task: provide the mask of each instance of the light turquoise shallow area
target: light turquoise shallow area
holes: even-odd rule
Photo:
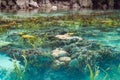
[[[119,30],[120,28],[116,28],[118,29],[111,29],[110,31],[106,32],[98,30],[92,30],[91,33],[92,31],[91,36],[84,37],[86,38],[86,39],[98,41],[101,43],[103,43],[105,45],[115,47],[120,48],[120,34]]]

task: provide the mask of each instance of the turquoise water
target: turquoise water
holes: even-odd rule
[[[18,33],[23,32],[29,32],[29,31],[18,29],[11,29],[4,33],[0,35],[0,43],[1,41],[0,48],[0,80],[90,80],[90,76],[88,66],[86,66],[89,62],[91,66],[90,66],[92,69],[96,77],[95,80],[120,80],[120,57],[119,59],[120,53],[120,29],[119,27],[115,28],[102,28],[91,26],[81,26],[65,27],[53,26],[52,28],[48,27],[41,29],[43,30],[38,30],[32,31],[37,35],[41,36],[44,32],[49,35],[47,41],[46,39],[46,44],[36,48],[36,49],[30,47],[32,46],[25,44],[24,44],[22,39],[21,38],[18,34]],[[67,55],[71,57],[72,61],[71,62],[64,65],[59,66],[53,65],[54,60],[51,56],[52,51],[56,49],[57,48],[61,48],[66,51],[67,51]],[[81,37],[85,40],[81,41],[80,41],[76,39],[68,40],[56,40],[52,37],[57,34],[61,34],[70,33],[68,32],[74,33],[73,36]],[[29,57],[28,58],[27,56],[25,60],[24,57],[18,57],[21,53],[22,49],[27,50],[30,55],[33,51],[34,53],[35,54]],[[57,14],[61,14],[59,16],[63,15],[68,14],[67,12],[63,12]],[[28,62],[27,67],[25,67],[26,62],[24,61],[27,60],[32,62]],[[14,61],[18,61],[17,62],[15,65]],[[37,16],[41,16],[38,13]],[[32,15],[31,15],[27,17],[34,16]],[[40,53],[39,55],[36,53]],[[5,18],[8,19],[8,17]]]
[[[88,36],[85,36],[85,38],[91,40],[98,41],[104,45],[111,46],[113,47],[120,48],[120,34],[119,30],[120,28],[116,28],[116,29],[111,28],[111,29],[106,32],[107,31],[103,31],[98,29],[94,30],[96,29],[88,30],[91,31],[85,34],[82,35],[86,35]],[[90,34],[90,32],[91,32],[91,33]],[[84,37],[84,36],[83,36],[83,37]]]

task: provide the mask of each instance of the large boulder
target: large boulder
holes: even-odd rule
[[[5,7],[7,6],[7,2],[5,0],[1,0],[1,5]]]
[[[13,6],[16,4],[11,0],[7,2],[9,3],[6,5]]]
[[[31,6],[33,8],[38,8],[39,7],[37,3],[38,2],[36,2],[32,0],[18,0],[16,1],[17,5],[21,8],[19,9],[25,9],[30,7]]]
[[[66,56],[67,54],[67,52],[61,49],[57,48],[56,49],[52,51],[52,56],[56,58]]]
[[[57,5],[58,9],[63,10],[61,9],[66,10],[70,9],[70,2],[58,2]]]
[[[66,57],[60,57],[59,60],[61,62],[63,62],[67,63],[71,61],[71,59],[72,58],[68,57],[64,56]]]
[[[3,0],[0,0],[0,6],[2,1]]]
[[[69,62],[69,67],[74,68],[79,68],[79,61],[76,59],[74,59]]]
[[[51,2],[49,0],[45,0],[46,2],[46,8],[51,8],[52,6]]]
[[[81,7],[85,8],[89,8],[92,7],[93,3],[92,5],[92,0],[78,0],[79,3]]]
[[[32,0],[30,0],[29,5],[33,7],[34,8],[39,8],[39,5],[37,4],[38,3]]]
[[[76,36],[71,36],[71,35],[67,33],[67,34],[60,35],[56,35],[55,37],[62,40],[69,40],[78,39],[76,40],[82,41],[83,39],[83,38]]]
[[[29,0],[18,0],[16,1],[17,5],[21,8],[19,9],[27,9],[25,8],[29,7]]]
[[[73,4],[77,2],[77,0],[71,0],[70,2]]]
[[[1,4],[2,0],[0,0],[0,6],[1,8]]]
[[[72,6],[73,9],[79,9],[80,7],[78,3],[74,3]]]
[[[109,9],[113,9],[114,7],[114,0],[109,0],[109,4],[108,2],[109,6]]]

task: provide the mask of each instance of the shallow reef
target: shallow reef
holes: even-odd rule
[[[116,12],[116,13],[112,12],[108,12],[106,13],[94,13],[90,15],[81,15],[77,13],[75,14],[70,15],[70,14],[59,16],[49,16],[47,17],[43,16],[24,18],[16,17],[19,19],[16,19],[13,15],[13,19],[6,19],[0,18],[1,23],[0,26],[0,39],[0,53],[1,51],[4,55],[5,54],[11,58],[10,61],[14,63],[14,67],[13,71],[8,71],[1,68],[0,68],[2,72],[0,74],[1,74],[0,79],[9,80],[114,80],[119,80],[120,68],[120,49],[119,44],[120,26],[119,20],[120,15]],[[16,61],[19,61],[19,64],[16,64]]]

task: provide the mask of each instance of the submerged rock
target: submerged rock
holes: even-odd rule
[[[71,58],[69,57],[61,57],[60,56],[59,61],[67,63],[71,61]]]
[[[58,48],[52,51],[52,55],[56,58],[58,57],[62,57],[67,55],[67,52],[61,49]]]
[[[81,41],[82,40],[84,40],[80,37],[74,36],[70,36],[69,34],[65,34],[63,35],[57,35],[55,36],[56,38],[64,40],[64,39],[67,40],[77,39]]]
[[[55,60],[52,65],[51,64],[52,69],[59,69],[60,67],[65,65],[65,62],[60,62],[59,60]]]
[[[70,67],[74,68],[78,68],[79,66],[79,61],[76,59],[74,59],[70,61],[69,66]]]

